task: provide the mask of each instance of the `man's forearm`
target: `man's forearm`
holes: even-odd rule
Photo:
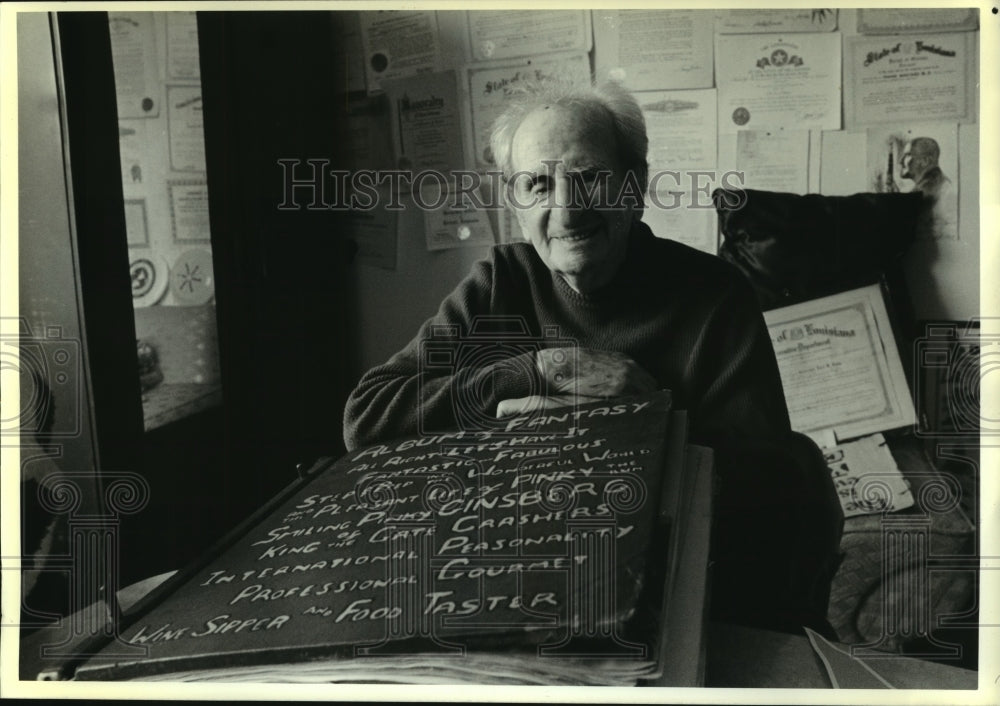
[[[345,408],[344,427],[344,443],[350,449],[402,436],[455,430],[474,426],[477,419],[495,418],[497,404],[502,400],[537,394],[540,385],[534,367],[532,353],[528,353],[480,368],[461,368],[450,375],[430,375],[427,371],[404,370],[388,364],[369,371],[352,393]]]

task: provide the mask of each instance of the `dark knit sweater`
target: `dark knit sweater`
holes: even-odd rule
[[[411,342],[388,361],[365,374],[349,398],[345,411],[344,436],[348,449],[401,436],[460,428],[466,419],[494,415],[498,402],[544,392],[534,369],[532,348],[567,345],[568,340],[583,348],[622,352],[628,356],[674,394],[675,408],[688,410],[691,440],[715,447],[739,439],[759,439],[788,434],[789,422],[773,350],[753,291],[735,268],[715,257],[669,240],[656,238],[645,224],[638,221],[632,230],[627,258],[613,281],[597,292],[582,296],[546,267],[529,243],[495,246],[444,301],[436,315],[425,322]],[[506,322],[490,319],[473,326],[474,318],[512,316],[530,332],[531,342],[516,334],[501,340],[487,332]],[[556,332],[555,340],[546,341],[544,335]],[[505,350],[513,357],[500,360]]]
[[[715,449],[716,496],[713,500],[712,559],[713,564],[712,619],[800,633],[802,624],[833,637],[824,618],[844,519],[822,454],[807,437],[791,432],[773,348],[752,289],[736,269],[720,259],[654,236],[646,225],[638,222],[632,231],[626,260],[615,279],[596,294],[580,295],[546,267],[529,243],[496,246],[451,293],[408,345],[385,363],[367,372],[349,398],[345,411],[344,434],[348,449],[406,435],[469,428],[465,420],[481,415],[493,418],[499,401],[543,393],[531,350],[574,342],[580,347],[625,353],[674,394],[675,408],[689,410],[689,438]],[[533,337],[492,335],[502,321],[495,317],[514,317]],[[548,327],[558,328],[557,341],[545,343]]]

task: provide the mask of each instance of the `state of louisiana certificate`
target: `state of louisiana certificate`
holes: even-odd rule
[[[466,78],[469,95],[468,108],[470,114],[467,124],[472,132],[465,138],[471,147],[476,167],[488,167],[494,164],[489,147],[489,135],[492,124],[507,105],[510,95],[521,81],[539,81],[554,77],[571,81],[584,82],[590,79],[590,66],[587,54],[582,53],[544,55],[533,59],[510,60],[493,64],[473,65],[466,67]]]
[[[718,35],[716,42],[716,79],[718,87],[718,129],[721,134],[731,134],[741,129],[840,129],[840,105],[841,40],[839,33],[811,33],[786,36],[777,35]]]
[[[975,122],[976,73],[975,66],[976,33],[959,32],[917,36],[848,37],[845,41],[844,75],[845,119],[847,128],[887,122],[932,121]]]
[[[833,429],[838,439],[857,437],[914,423],[915,413],[879,285],[866,287],[765,312],[765,317],[776,355],[793,430],[807,433]]]

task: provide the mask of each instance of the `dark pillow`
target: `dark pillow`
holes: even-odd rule
[[[742,270],[754,287],[762,309],[767,310],[870,284],[886,277],[893,290],[904,286],[899,268],[900,258],[914,240],[922,203],[921,193],[895,194],[860,193],[849,196],[802,195],[754,190],[715,189],[713,196],[723,240],[718,254]],[[895,290],[895,299],[908,299]]]

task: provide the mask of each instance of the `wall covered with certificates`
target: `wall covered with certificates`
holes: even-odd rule
[[[210,237],[197,25],[195,12],[134,12],[108,12],[114,66],[119,126],[119,149],[132,289],[146,429],[171,421],[179,409],[190,411],[218,402],[220,385],[214,300],[214,275]]]
[[[378,364],[399,348],[492,243],[519,239],[516,222],[497,207],[499,185],[485,176],[494,168],[487,132],[511,88],[523,79],[548,76],[618,81],[634,91],[645,116],[650,139],[650,185],[644,218],[656,234],[713,253],[717,246],[717,222],[708,196],[717,185],[798,193],[904,192],[918,189],[935,196],[933,212],[925,219],[906,263],[919,318],[969,319],[979,313],[978,130],[979,38],[977,10],[728,10],[596,9],[549,11],[401,11],[333,13],[344,41],[335,59],[347,65],[351,129],[346,137],[357,169],[397,169],[454,175],[446,182],[433,178],[382,185],[397,194],[402,209],[364,209],[354,215],[351,235],[359,244],[358,320],[382,322],[377,331],[363,324],[360,356],[363,366]],[[462,186],[461,178],[476,180],[475,196]]]

